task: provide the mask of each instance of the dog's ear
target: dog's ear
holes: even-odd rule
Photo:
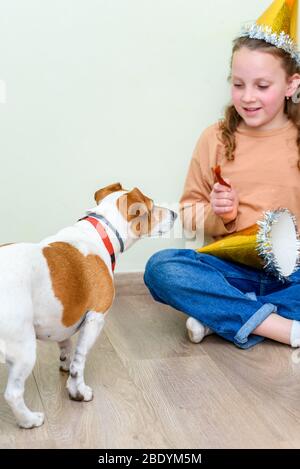
[[[138,188],[134,188],[133,190],[121,196],[117,201],[117,206],[119,210],[125,219],[129,222],[135,218],[143,215],[147,213],[150,213],[153,207],[153,201],[142,193]]]
[[[95,192],[94,197],[97,204],[98,205],[103,198],[112,193],[118,191],[124,190],[121,185],[120,183],[116,183],[109,185]]]

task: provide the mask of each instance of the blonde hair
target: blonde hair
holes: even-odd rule
[[[291,76],[296,73],[300,73],[300,68],[291,56],[287,52],[262,40],[245,37],[234,39],[231,61],[231,65],[232,67],[233,54],[244,46],[251,50],[259,50],[270,54],[281,59],[283,69],[286,71],[287,76]],[[241,116],[238,113],[233,105],[226,106],[224,118],[220,121],[219,126],[221,133],[221,139],[225,149],[225,155],[228,161],[233,160],[236,148],[235,133],[239,124],[242,120]],[[300,171],[300,104],[295,104],[291,99],[285,101],[285,107],[284,111],[290,120],[294,123],[298,130],[297,138],[298,152],[299,154],[298,167]]]

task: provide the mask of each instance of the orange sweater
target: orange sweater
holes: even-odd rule
[[[297,129],[290,120],[285,126],[280,129],[265,131],[258,131],[254,129],[236,131],[236,148],[234,161],[229,161],[225,158],[223,145],[218,138],[219,132],[217,123],[207,128],[202,134],[196,145],[185,182],[184,191],[180,200],[181,212],[184,205],[185,221],[184,226],[189,227],[192,221],[195,230],[195,211],[196,203],[200,202],[200,206],[204,207],[204,215],[199,228],[203,230],[204,223],[204,234],[218,238],[233,232],[249,227],[258,221],[265,210],[270,210],[280,208],[288,208],[296,217],[299,227],[300,225],[300,171],[297,166],[298,160]],[[221,167],[222,176],[229,179],[239,196],[239,208],[236,220],[226,225],[219,216],[215,215],[211,208],[209,196],[215,181],[212,169],[218,163]],[[202,209],[198,212],[203,213]]]

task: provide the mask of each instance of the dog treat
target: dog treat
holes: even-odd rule
[[[220,184],[228,187],[231,188],[231,185],[229,184],[222,178],[221,173],[221,169],[220,165],[218,165],[213,168],[213,169],[215,177],[218,183]]]

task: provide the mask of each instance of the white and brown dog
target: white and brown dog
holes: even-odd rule
[[[124,190],[120,184],[114,184],[95,192],[96,207],[87,211],[88,215],[70,226],[36,244],[20,243],[1,246],[0,252],[0,343],[5,360],[9,367],[9,374],[5,397],[12,409],[19,425],[24,428],[38,427],[44,422],[44,414],[28,410],[23,398],[25,382],[32,371],[36,358],[36,338],[58,342],[60,349],[60,369],[70,372],[67,382],[67,388],[71,399],[89,401],[93,398],[92,389],[84,383],[84,368],[87,355],[103,327],[105,316],[113,302],[114,294],[113,273],[116,256],[128,248],[140,237],[161,234],[170,230],[176,217],[175,213],[168,209],[155,206],[152,200],[144,195],[136,188],[131,191]],[[80,329],[76,350],[72,356],[70,337]]]

